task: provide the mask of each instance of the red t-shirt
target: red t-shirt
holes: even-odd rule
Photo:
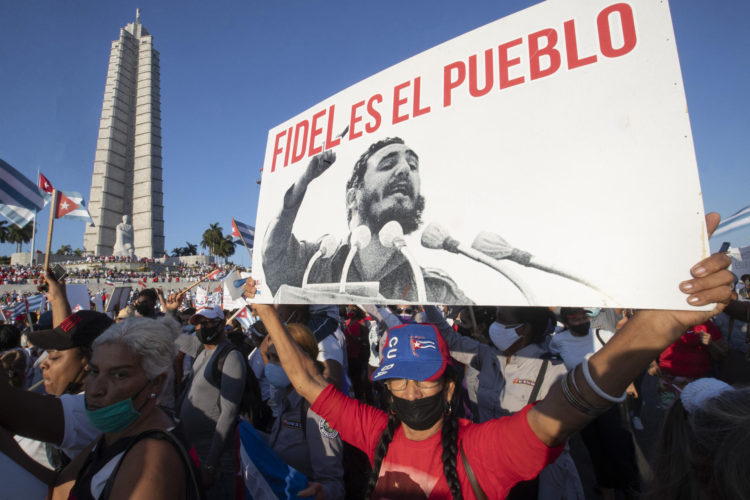
[[[526,416],[532,405],[528,405],[514,415],[477,424],[461,419],[459,429],[459,450],[457,458],[458,475],[465,499],[476,499],[465,471],[460,454],[460,446],[463,445],[467,459],[482,489],[489,498],[504,499],[511,487],[518,482],[536,477],[543,468],[559,456],[564,447],[549,448],[538,439],[528,424]],[[379,478],[372,498],[403,498],[452,499],[443,471],[441,432],[423,441],[413,441],[406,438],[401,425],[396,431],[381,466]],[[387,424],[387,413],[343,395],[330,384],[316,400],[311,408],[341,434],[342,439],[364,451],[372,463],[380,436]]]
[[[659,365],[662,370],[671,375],[694,378],[699,378],[705,376],[712,366],[711,358],[707,347],[700,342],[701,333],[706,332],[710,334],[712,342],[722,339],[721,333],[711,321],[707,321],[688,330],[674,343],[661,354],[659,360]]]

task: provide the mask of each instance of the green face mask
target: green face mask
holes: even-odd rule
[[[133,403],[133,397],[129,397],[111,405],[94,410],[89,410],[86,403],[85,408],[86,415],[93,426],[104,433],[113,433],[122,431],[133,423],[141,415],[140,411],[135,409]],[[149,381],[142,389],[137,392],[134,397],[137,397],[149,383]]]

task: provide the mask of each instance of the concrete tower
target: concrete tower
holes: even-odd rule
[[[84,237],[84,249],[97,255],[112,255],[116,228],[124,215],[131,216],[134,235],[134,250],[137,257],[158,257],[164,253],[164,235],[162,170],[159,54],[153,47],[153,38],[140,23],[140,14],[137,9],[135,22],[121,29],[119,39],[112,42],[92,178],[89,207],[95,227],[87,228]]]

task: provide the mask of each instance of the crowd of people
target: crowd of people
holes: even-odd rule
[[[726,255],[716,254],[692,268],[693,278],[679,285],[692,305],[719,303],[713,311],[636,311],[587,308],[285,305],[252,304],[250,309],[224,310],[216,303],[196,307],[187,293],[162,294],[149,287],[134,293],[128,306],[109,315],[96,311],[72,311],[63,285],[47,272],[49,311],[39,316],[32,330],[5,323],[0,329],[0,450],[51,490],[51,498],[240,498],[247,494],[254,498],[508,498],[581,499],[585,489],[567,442],[579,434],[591,460],[596,489],[603,498],[750,498],[750,483],[742,472],[750,427],[750,391],[721,382],[718,365],[727,353],[727,341],[710,320],[724,308],[743,322],[749,302],[736,302]],[[635,401],[647,376],[657,377],[663,426],[652,460],[654,475],[648,483],[639,475],[631,433],[643,428]],[[250,279],[243,285],[246,297],[255,297],[255,283]]]
[[[82,262],[70,262],[65,264],[68,282],[83,283],[93,279],[99,284],[107,280],[120,283],[136,283],[141,280],[149,283],[191,281],[196,280],[218,267],[214,264],[204,264],[192,266],[181,265],[175,266],[168,266],[158,270],[154,269],[136,271],[106,267],[75,267]],[[39,284],[43,271],[43,265],[30,266],[16,265],[0,266],[0,285],[14,285]]]

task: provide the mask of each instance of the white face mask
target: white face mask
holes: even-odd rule
[[[497,322],[493,322],[490,326],[489,331],[489,336],[492,342],[499,350],[504,351],[506,350],[517,341],[521,337],[516,333],[516,329],[522,325],[520,324],[509,325],[507,326]]]

